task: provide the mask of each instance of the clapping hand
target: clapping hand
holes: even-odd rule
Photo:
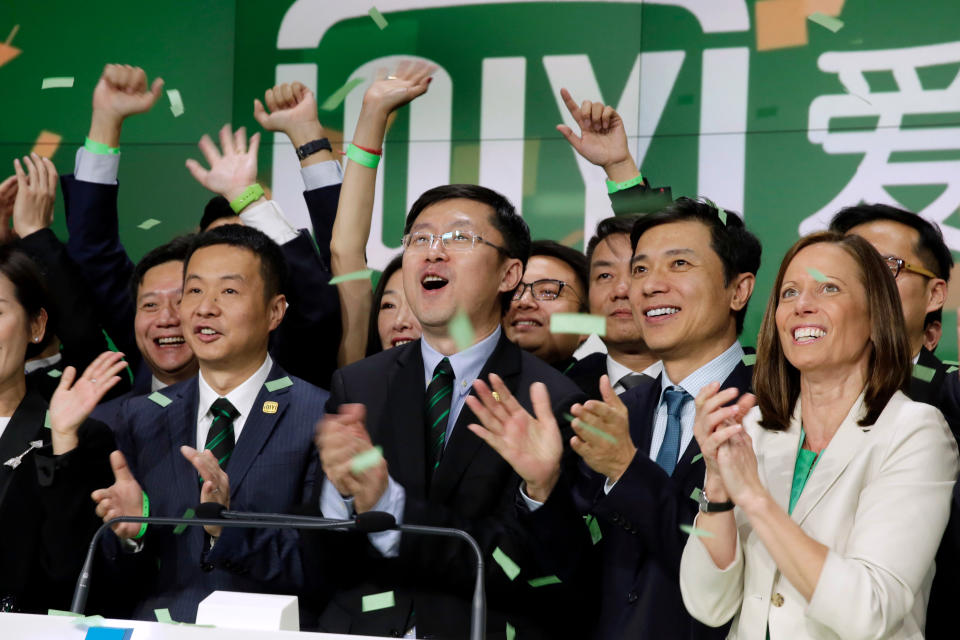
[[[731,496],[724,485],[723,478],[718,459],[718,452],[725,443],[738,434],[746,435],[740,423],[744,416],[756,403],[756,397],[751,394],[740,395],[736,388],[729,388],[719,392],[720,384],[715,382],[702,388],[695,399],[695,408],[694,435],[700,448],[707,470],[705,488],[713,502],[723,502]],[[738,398],[737,402],[729,406],[724,406]]]
[[[346,404],[341,406],[339,414],[328,414],[318,423],[315,441],[319,454],[324,474],[343,497],[353,497],[356,513],[363,513],[372,509],[386,491],[389,479],[386,461],[382,459],[376,464],[357,473],[353,468],[353,459],[373,446],[365,427],[366,408],[360,404]]]
[[[603,401],[590,400],[583,405],[578,404],[571,407],[571,412],[576,418],[571,424],[576,434],[571,440],[571,446],[584,460],[590,468],[616,482],[628,467],[636,454],[637,450],[632,441],[629,431],[628,410],[611,387],[608,376],[604,375],[600,379],[600,389]]]

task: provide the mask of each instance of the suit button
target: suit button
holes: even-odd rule
[[[620,515],[615,512],[611,514],[611,521],[615,524],[620,524],[621,520]]]
[[[205,572],[210,572],[214,569],[214,565],[212,563],[206,562],[201,564],[201,569]]]
[[[771,604],[776,607],[781,607],[784,603],[784,597],[778,592],[771,597]]]
[[[627,602],[631,604],[636,602],[638,599],[638,594],[634,591],[632,591],[627,594]]]

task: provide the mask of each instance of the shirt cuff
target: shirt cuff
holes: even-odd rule
[[[342,183],[343,179],[343,170],[341,164],[335,160],[331,160],[311,165],[301,169],[301,173],[306,191],[323,188]]]
[[[388,487],[373,508],[374,511],[384,511],[394,516],[397,524],[401,524],[405,505],[405,489],[391,477],[388,477]],[[395,557],[399,555],[400,539],[401,532],[396,530],[368,534],[371,544],[385,557]]]
[[[239,216],[243,223],[264,233],[280,246],[296,238],[298,234],[296,230],[285,217],[275,201],[267,201],[260,204],[253,205],[242,211]]]
[[[522,498],[530,512],[533,512],[542,507],[544,503],[535,500],[529,497],[525,491],[525,483],[521,483],[520,489],[520,493]]]
[[[341,496],[339,492],[329,479],[325,477],[320,499],[320,510],[324,517],[339,520],[346,520],[350,518],[353,510],[352,502],[352,498],[349,499],[349,503]]]
[[[80,146],[76,155],[74,174],[76,180],[86,182],[109,185],[117,185],[120,154],[95,154]]]

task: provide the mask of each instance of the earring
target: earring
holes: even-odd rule
[[[40,338],[41,337],[35,336],[33,339],[34,342],[39,342]]]

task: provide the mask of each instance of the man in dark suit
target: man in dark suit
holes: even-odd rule
[[[638,216],[623,216],[604,219],[597,226],[596,233],[589,241],[586,252],[589,268],[589,295],[590,313],[606,317],[606,335],[602,338],[607,352],[591,354],[577,361],[567,373],[584,391],[590,399],[602,400],[599,382],[601,376],[607,375],[615,393],[620,394],[642,383],[650,382],[658,376],[662,368],[660,361],[646,347],[629,301],[629,290],[632,279],[630,265],[632,256],[630,233]]]
[[[551,536],[557,546],[574,545],[589,535],[567,492],[552,491],[559,474],[542,474],[518,464],[517,472],[475,435],[476,403],[470,395],[472,384],[490,394],[480,380],[489,378],[503,401],[532,410],[531,383],[542,382],[553,400],[542,402],[537,415],[551,414],[555,440],[560,441],[556,416],[584,398],[574,384],[545,363],[506,340],[500,327],[501,315],[520,281],[530,244],[528,228],[505,197],[475,185],[450,185],[426,191],[412,207],[405,226],[403,272],[406,297],[423,330],[423,339],[381,353],[339,370],[334,376],[327,416],[318,429],[318,442],[325,478],[319,500],[324,516],[345,517],[370,510],[391,512],[400,522],[464,528],[476,538],[485,554],[488,603],[487,629],[491,637],[502,637],[512,626],[520,637],[576,636],[589,621],[589,612],[581,608],[578,615],[558,615],[555,610],[565,586],[549,579],[539,588],[537,580],[556,573],[540,562],[541,541],[533,537],[531,521],[543,519],[563,523]],[[470,549],[458,542],[386,532],[321,538],[308,543],[319,567],[310,574],[338,576],[332,601],[321,619],[321,628],[329,631],[402,636],[415,627],[417,637],[466,638],[475,565]],[[382,446],[384,460],[365,471],[352,470],[352,458],[375,445]],[[370,612],[362,597],[390,591],[386,606]],[[470,321],[472,339],[465,345],[452,327],[463,322],[461,313]]]
[[[943,414],[955,436],[960,442],[960,382],[955,370],[947,374],[948,366],[924,345],[927,325],[941,320],[953,259],[938,227],[915,213],[882,204],[862,204],[843,209],[835,215],[830,224],[831,230],[859,235],[869,241],[886,260],[898,287],[914,364],[913,374],[907,392],[911,399],[936,406]],[[936,572],[931,592],[925,631],[928,639],[951,638],[956,636],[954,606],[960,591],[957,569],[960,564],[960,503],[955,502],[944,538],[936,559]]]
[[[193,376],[197,365],[173,319],[182,272],[173,251],[161,251],[167,262],[150,261],[149,268],[136,270],[119,239],[117,204],[120,130],[127,116],[148,111],[159,97],[164,83],[157,78],[149,89],[143,69],[107,64],[94,92],[92,122],[85,146],[77,152],[75,174],[61,177],[69,237],[68,251],[93,290],[104,328],[130,360],[135,376],[135,393],[147,393]],[[257,117],[266,128],[287,132],[294,144],[314,150],[301,153],[302,174],[308,190],[304,192],[316,236],[316,245],[307,230],[294,230],[275,206],[264,198],[253,199],[232,215],[230,221],[256,227],[282,245],[294,285],[288,293],[289,311],[280,330],[272,337],[271,352],[290,372],[326,387],[335,365],[340,326],[337,288],[326,285],[330,277],[329,240],[339,196],[340,168],[328,149],[319,146],[324,132],[306,95],[295,101],[275,103],[277,110]],[[233,197],[256,181],[256,149],[237,148],[238,137],[232,136],[222,155],[205,136],[201,146],[216,156],[209,172],[203,171],[202,185]],[[140,305],[141,294],[149,292],[153,298],[148,315]],[[128,294],[131,280],[135,280],[134,295]]]
[[[113,486],[94,492],[98,514],[105,520],[121,515],[140,515],[148,509],[151,515],[178,516],[199,503],[212,501],[244,511],[285,512],[307,500],[318,469],[312,427],[321,416],[328,393],[289,375],[267,353],[269,333],[280,325],[286,307],[283,286],[286,276],[281,250],[267,236],[249,227],[229,225],[196,236],[185,264],[184,293],[180,308],[184,336],[199,361],[199,375],[147,397],[132,398],[123,403],[114,429],[120,450],[110,456],[116,480]],[[167,528],[120,525],[105,542],[106,553],[129,578],[122,584],[131,591],[141,590],[133,616],[150,619],[155,608],[168,607],[175,620],[193,621],[200,601],[214,590],[297,593],[304,579],[294,532],[189,527],[179,536]]]

